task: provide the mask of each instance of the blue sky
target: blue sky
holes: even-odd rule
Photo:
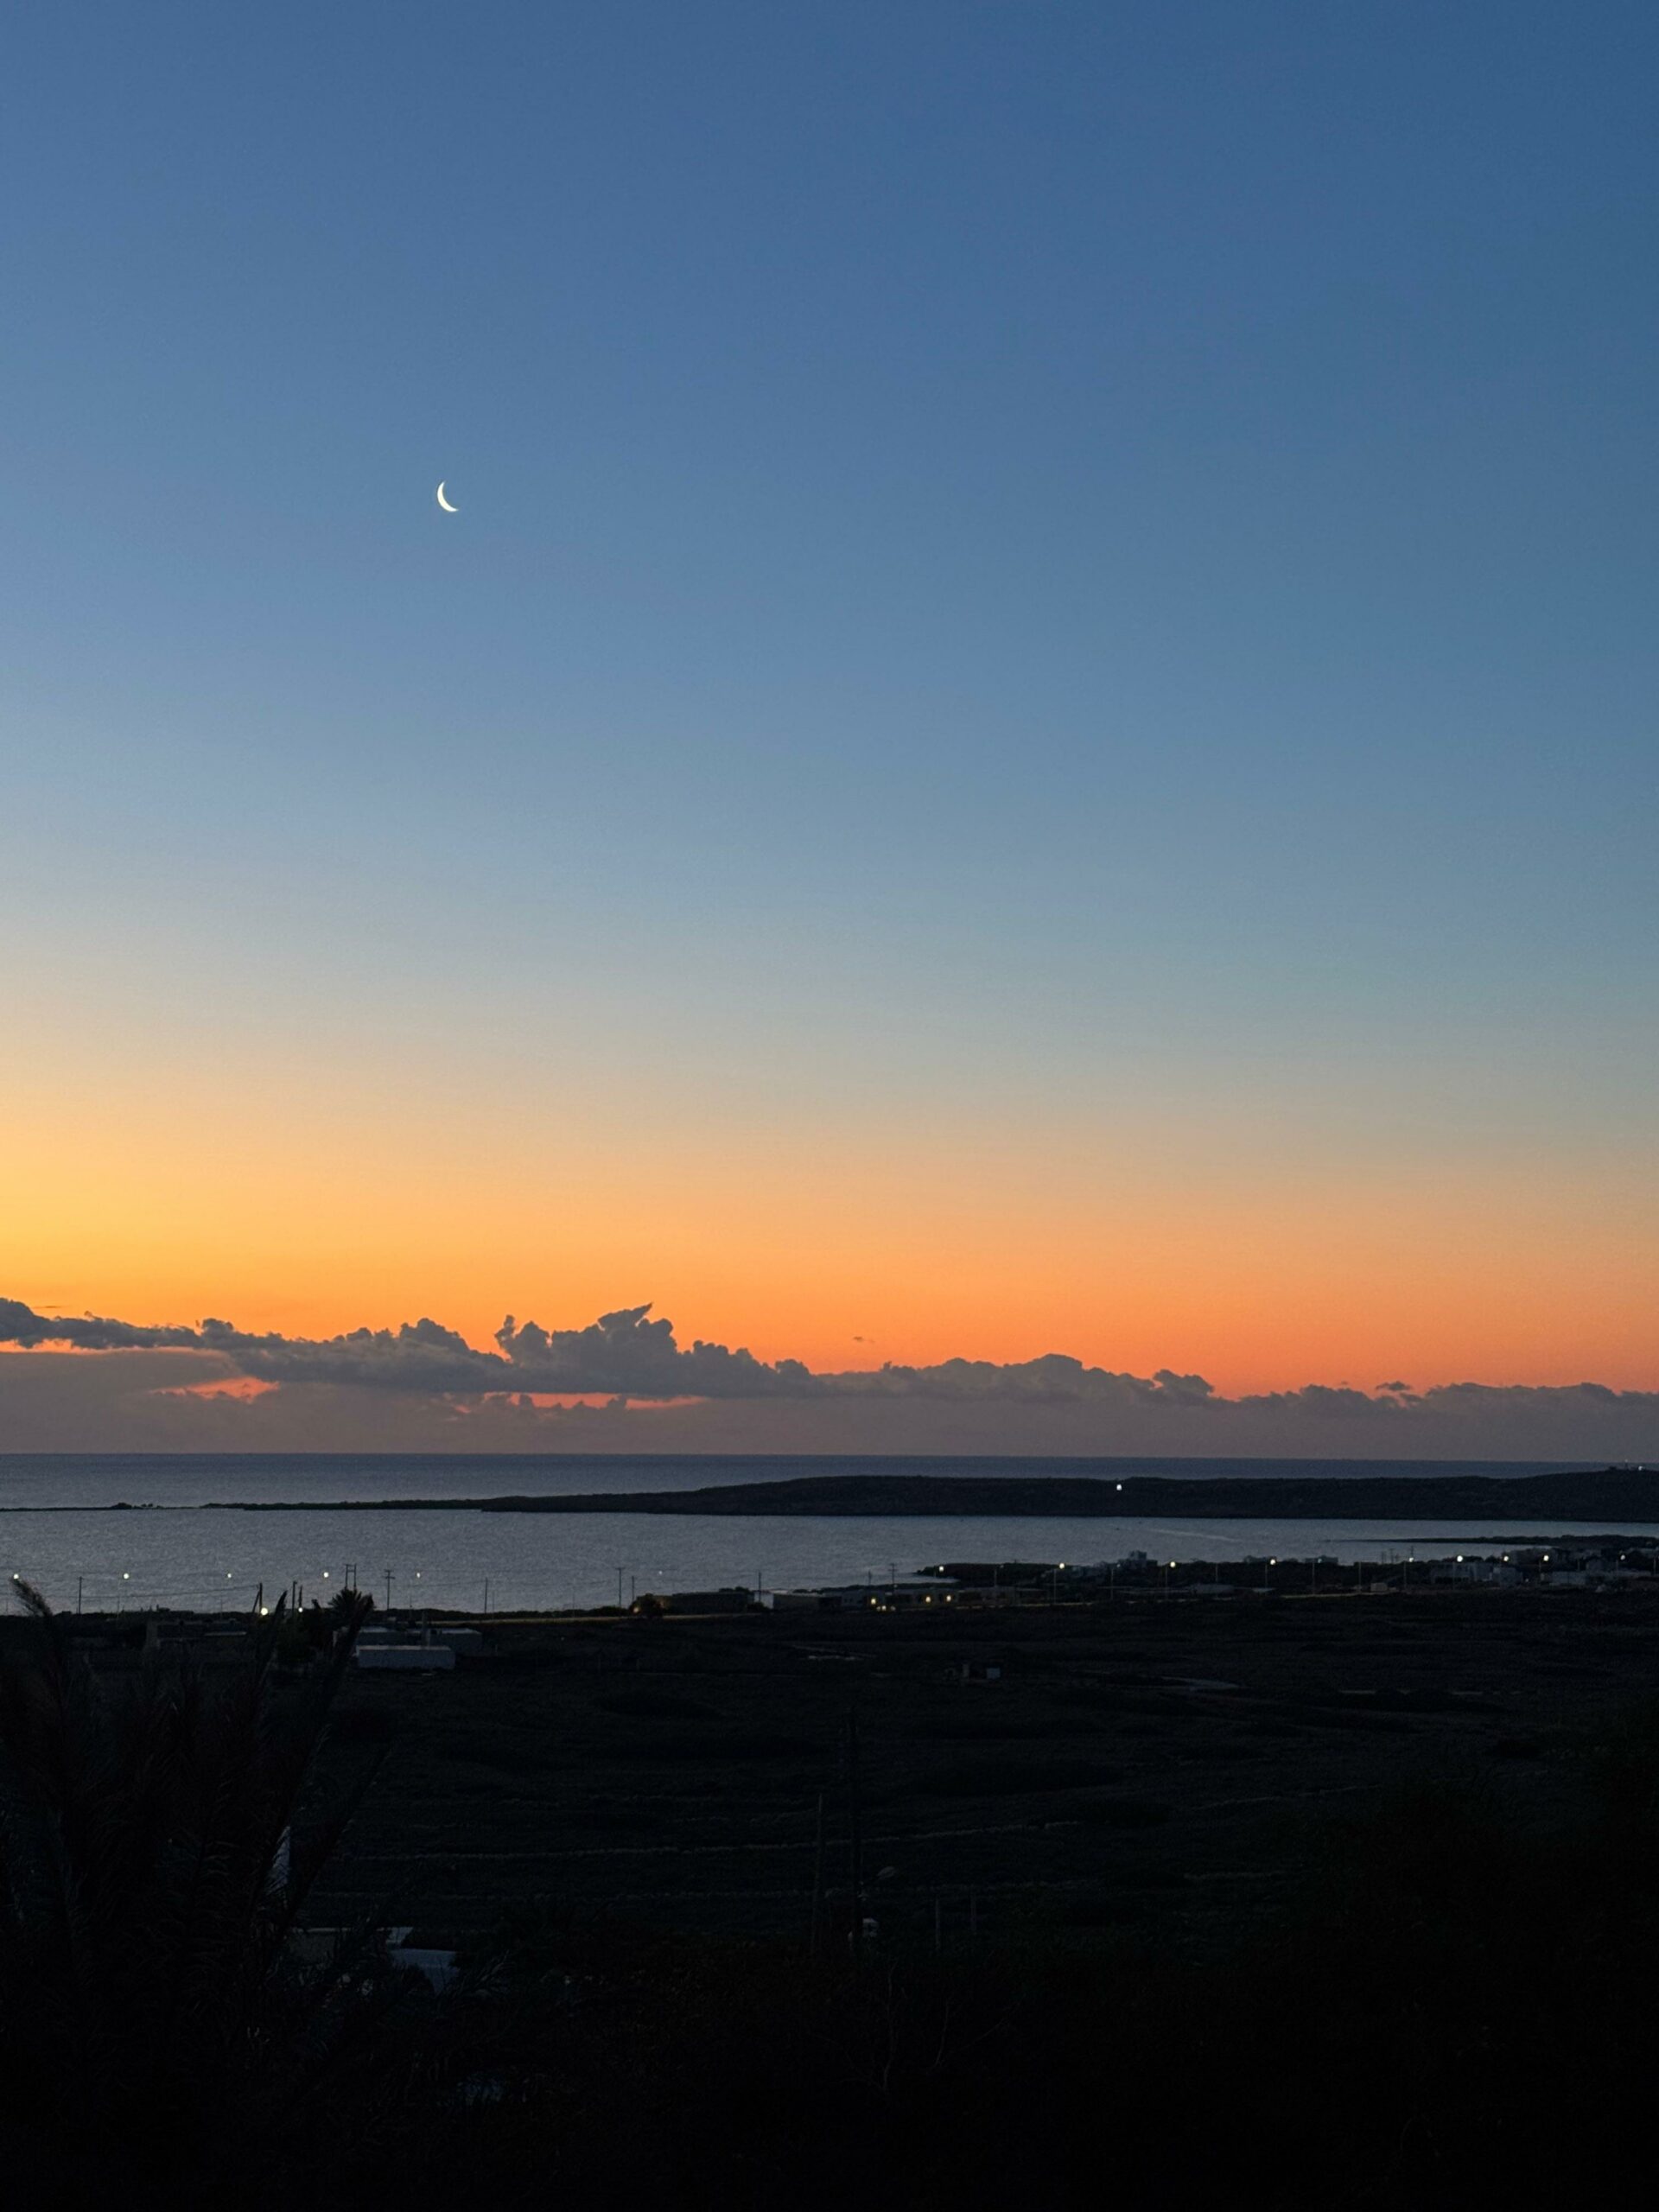
[[[520,1090],[532,1119],[574,1050],[595,1101],[674,1089],[717,1149],[753,1110],[882,1130],[982,1102],[993,1151],[1135,1111],[1191,1120],[1224,1091],[1236,1132],[1347,1164],[1525,1147],[1618,1209],[1652,1166],[1656,87],[1659,19],[1641,5],[917,4],[79,6],[68,0],[13,24],[1,170],[6,527],[0,545],[0,918],[15,959],[12,1033],[46,1084],[125,1086],[153,1058],[181,1081],[269,1048],[338,1072],[378,1057],[411,1112],[435,1115],[474,1077]]]

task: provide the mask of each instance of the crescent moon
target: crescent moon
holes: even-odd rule
[[[448,500],[445,496],[445,484],[442,480],[437,486],[436,498],[438,505],[445,512],[451,513],[458,512],[459,509]]]

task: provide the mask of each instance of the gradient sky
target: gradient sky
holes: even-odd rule
[[[1656,16],[1650,4],[916,2],[119,7],[59,0],[10,26],[0,174],[4,524],[0,537],[0,1212],[8,1293],[41,1306],[319,1333],[432,1313],[483,1342],[505,1310],[568,1325],[647,1299],[694,1334],[828,1366],[1069,1351],[1117,1368],[1198,1370],[1230,1392],[1336,1381],[1659,1383],[1655,785]]]

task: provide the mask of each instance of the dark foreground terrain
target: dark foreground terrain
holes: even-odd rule
[[[855,1722],[863,1873],[879,1945],[916,1941],[965,1942],[970,1914],[983,1941],[1018,1930],[1136,1929],[1169,1942],[1227,1931],[1267,1910],[1321,1845],[1323,1824],[1361,1813],[1399,1784],[1431,1778],[1477,1785],[1518,1821],[1548,1819],[1577,1777],[1576,1736],[1659,1681],[1659,1603],[1642,1592],[1611,1599],[1580,1592],[1438,1592],[1421,1599],[1139,1601],[934,1621],[912,1615],[823,1615],[526,1625],[497,1630],[498,1658],[444,1675],[352,1675],[343,1690],[324,1770],[384,1757],[375,1788],[347,1832],[319,1903],[340,1918],[375,1907],[461,1942],[491,1925],[506,1900],[547,1896],[674,1929],[806,1942],[812,1919],[820,1795],[824,1800],[823,1888],[845,1900],[850,1880],[849,1721]]]
[[[1618,1589],[1140,1600],[937,1619],[901,1613],[492,1623],[495,1653],[431,1676],[353,1671],[349,1613],[251,1624],[245,1655],[194,1667],[134,1648],[130,1621],[85,1662],[65,1623],[8,1623],[0,1639],[0,2157],[23,2202],[330,2207],[458,2202],[530,2207],[627,2193],[687,2210],[1205,2205],[1408,2209],[1622,2200],[1651,2168],[1652,1993],[1659,1975],[1659,1597],[1646,1582]],[[428,1957],[454,1952],[456,1979],[441,1994],[376,1931],[410,1927]]]

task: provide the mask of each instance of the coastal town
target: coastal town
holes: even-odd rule
[[[1333,1555],[1246,1555],[1231,1560],[1182,1559],[1134,1550],[1121,1559],[1092,1562],[956,1561],[882,1580],[771,1593],[773,1611],[925,1611],[948,1605],[971,1609],[1109,1603],[1124,1599],[1340,1594],[1374,1595],[1452,1587],[1566,1589],[1644,1581],[1659,1575],[1659,1538],[1619,1535],[1603,1539],[1560,1538],[1546,1546],[1535,1541],[1497,1551],[1417,1554],[1393,1548],[1378,1559],[1344,1562]],[[684,1600],[669,1599],[671,1608],[683,1610]]]

